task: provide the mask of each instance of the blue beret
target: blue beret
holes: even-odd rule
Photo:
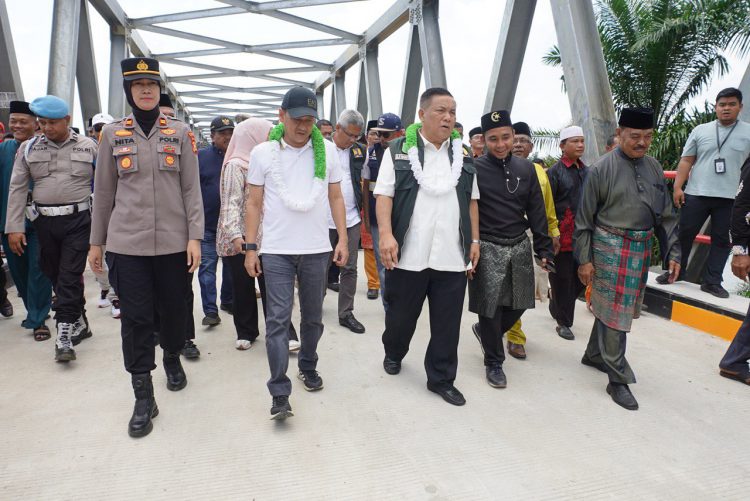
[[[69,108],[66,102],[58,97],[51,95],[41,97],[37,98],[32,101],[29,106],[32,112],[40,118],[57,119],[61,119],[68,115],[69,111]]]

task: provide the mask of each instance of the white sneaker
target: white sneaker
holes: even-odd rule
[[[107,296],[108,296],[109,292],[108,290],[102,290],[97,304],[98,308],[105,308],[110,307],[111,303]]]
[[[250,349],[252,345],[252,341],[241,339],[237,339],[236,342],[235,346],[237,350],[246,350]]]
[[[300,342],[296,340],[289,340],[289,352],[291,353],[296,352],[300,350],[301,346]]]
[[[112,317],[116,319],[119,319],[121,314],[120,311],[120,304],[119,299],[113,299],[111,305],[112,303],[111,313]]]

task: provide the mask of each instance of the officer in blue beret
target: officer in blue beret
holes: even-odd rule
[[[92,139],[79,134],[71,129],[68,103],[58,97],[49,95],[34,99],[29,106],[31,112],[37,116],[42,134],[29,139],[20,145],[11,176],[5,230],[11,252],[19,256],[28,251],[25,224],[26,217],[33,223],[40,245],[40,268],[51,281],[58,298],[55,310],[57,329],[55,361],[68,362],[77,359],[73,346],[92,335],[85,316],[82,275],[85,268],[90,230],[90,198],[97,144]],[[29,183],[33,181],[33,189],[29,198]]]

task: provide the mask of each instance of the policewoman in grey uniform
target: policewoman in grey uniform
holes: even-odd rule
[[[146,436],[153,428],[151,419],[158,414],[150,372],[156,368],[153,332],[159,331],[168,389],[176,392],[188,383],[180,361],[180,350],[185,343],[187,314],[185,297],[190,284],[188,277],[200,264],[200,241],[205,229],[195,139],[186,124],[159,113],[161,83],[158,62],[148,58],[132,58],[121,61],[124,91],[134,113],[119,121],[105,126],[102,131],[95,180],[94,203],[89,261],[94,272],[102,269],[102,246],[106,245],[106,255],[110,280],[120,296],[122,345],[125,367],[131,375],[136,402],[128,430],[131,437]],[[154,307],[160,316],[160,326],[155,326]]]
[[[20,145],[13,168],[10,184],[6,225],[10,250],[18,256],[22,255],[27,244],[25,233],[25,217],[32,221],[40,244],[40,269],[50,280],[58,297],[55,310],[57,329],[55,361],[68,362],[77,359],[72,345],[91,335],[84,313],[84,294],[82,276],[85,268],[91,219],[90,214],[91,185],[97,145],[93,140],[77,133],[69,128],[70,119],[68,103],[55,96],[45,96],[36,99],[28,106],[38,119],[43,134],[32,138]]]

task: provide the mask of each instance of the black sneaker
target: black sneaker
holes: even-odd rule
[[[72,346],[71,338],[73,331],[73,323],[61,323],[63,322],[57,324],[57,335],[55,349],[55,361],[60,362],[67,362],[76,360],[76,354]]]
[[[192,340],[186,340],[185,344],[181,351],[182,356],[183,356],[187,359],[196,359],[200,357],[200,352],[198,348]]]
[[[277,396],[272,398],[272,406],[270,411],[272,420],[283,420],[289,417],[293,417],[292,409],[289,403],[289,396]]]
[[[368,289],[367,294],[367,298],[370,300],[374,300],[378,299],[379,295],[379,290],[377,289]]]
[[[298,374],[298,378],[304,383],[305,390],[310,391],[317,391],[323,389],[323,380],[315,370],[300,370]]]
[[[718,298],[724,299],[729,298],[729,293],[721,285],[715,284],[702,284],[700,288],[702,292],[706,292]]]
[[[486,377],[488,384],[494,388],[507,388],[507,380],[501,365],[499,364],[494,364],[486,367]]]
[[[202,325],[212,327],[218,325],[221,321],[220,317],[219,317],[218,313],[209,313],[203,318],[202,323]]]

